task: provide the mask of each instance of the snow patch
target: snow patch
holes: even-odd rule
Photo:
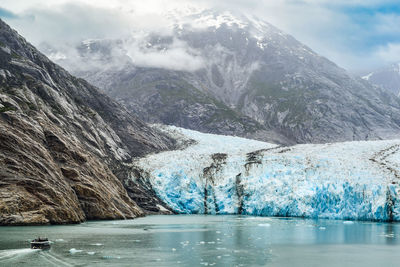
[[[367,80],[367,81],[370,80],[371,76],[375,73],[369,73],[368,75],[362,76],[362,79]]]

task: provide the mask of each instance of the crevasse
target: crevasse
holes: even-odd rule
[[[167,127],[162,130],[187,139],[193,139],[197,143],[182,150],[170,151],[152,155],[140,160],[139,165],[149,174],[147,178],[158,196],[167,204],[178,213],[239,214],[266,216],[288,216],[318,218],[394,221],[400,221],[399,186],[398,170],[400,165],[399,140],[351,142],[317,145],[312,144],[283,147],[262,142],[235,137],[206,134],[174,127]]]

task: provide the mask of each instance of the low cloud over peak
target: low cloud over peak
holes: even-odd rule
[[[400,22],[400,8],[395,0],[354,0],[350,1],[284,0],[271,1],[239,0],[227,1],[195,0],[169,0],[128,1],[122,0],[107,1],[71,0],[32,0],[28,2],[23,0],[6,1],[0,0],[0,16],[36,45],[46,42],[54,46],[62,45],[67,42],[72,45],[91,38],[111,39],[122,38],[140,30],[166,34],[171,30],[169,21],[161,14],[166,14],[170,10],[178,9],[183,12],[211,8],[252,14],[280,28],[306,44],[324,56],[351,70],[374,67],[384,65],[393,60],[393,53],[400,42],[400,32],[397,26]],[[144,56],[148,57],[147,64],[153,65],[158,60],[161,66],[165,66],[167,62],[187,62],[192,70],[201,65],[201,60],[196,55],[182,49],[182,44],[176,44],[163,54],[149,49],[142,51],[138,48],[128,49],[137,62],[145,62]]]

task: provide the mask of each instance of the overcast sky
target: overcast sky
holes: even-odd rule
[[[216,8],[227,10],[239,11],[254,15],[271,23],[303,42],[317,52],[349,70],[354,71],[378,67],[394,61],[400,61],[400,0],[221,0],[217,1],[203,0],[94,0],[0,0],[0,17],[17,30],[36,46],[45,41],[53,44],[62,43],[73,43],[84,39],[95,38],[116,38],[129,33],[134,29],[162,27],[163,21],[159,15],[169,9],[195,5],[204,8]]]

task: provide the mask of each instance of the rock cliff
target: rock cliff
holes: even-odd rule
[[[175,141],[148,126],[129,113],[119,105],[85,81],[72,76],[62,68],[53,63],[7,25],[0,19],[0,224],[14,225],[19,224],[46,224],[77,223],[90,219],[104,219],[133,218],[145,214],[146,208],[155,211],[161,210],[147,189],[138,183],[127,182],[127,164],[134,157],[175,147]],[[141,199],[145,199],[145,209],[141,208]],[[142,195],[133,194],[127,192],[138,192]]]

